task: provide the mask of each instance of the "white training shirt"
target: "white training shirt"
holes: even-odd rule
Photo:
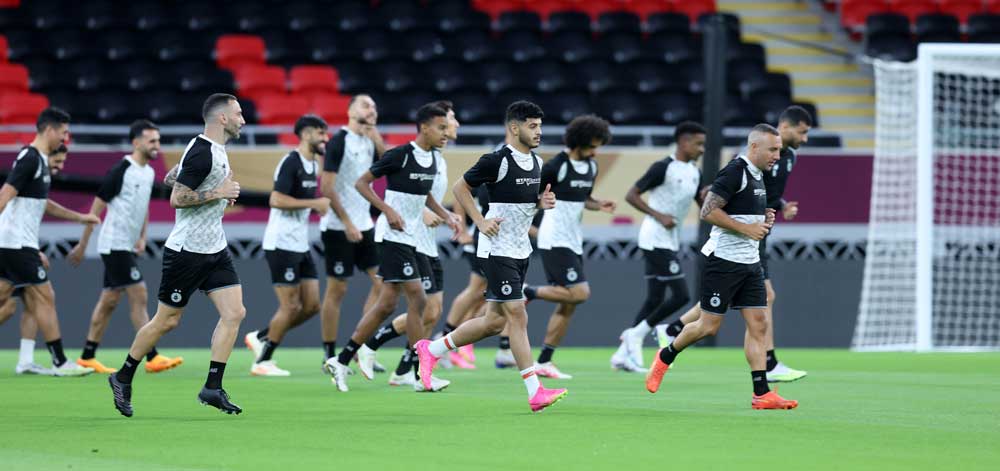
[[[224,211],[229,202],[223,198],[200,205],[175,210],[175,224],[164,245],[174,251],[186,251],[205,254],[214,254],[226,249],[227,241],[222,224]],[[217,188],[231,172],[225,147],[221,144],[212,141],[204,135],[199,135],[190,141],[181,158],[177,182],[197,191],[208,191]]]
[[[641,193],[649,192],[648,205],[654,210],[674,217],[676,224],[673,228],[668,229],[650,215],[644,217],[639,230],[638,243],[639,247],[644,250],[665,249],[677,252],[680,246],[680,230],[697,194],[701,176],[700,171],[693,162],[681,162],[672,156],[653,164],[635,185]]]
[[[98,253],[109,254],[113,251],[133,251],[140,237],[147,218],[151,193],[155,177],[155,172],[150,164],[142,165],[132,159],[132,155],[126,155],[111,170],[96,195],[107,204],[107,211],[98,236]]]

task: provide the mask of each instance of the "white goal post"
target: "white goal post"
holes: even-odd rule
[[[915,63],[874,62],[876,83],[876,129],[869,231],[861,299],[852,349],[871,351],[971,351],[1000,349],[1000,45],[970,44],[920,44]]]

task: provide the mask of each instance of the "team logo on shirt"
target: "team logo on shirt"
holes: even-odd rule
[[[423,278],[422,283],[422,287],[425,291],[431,289],[432,287],[432,283],[430,279],[428,278]]]
[[[680,264],[676,261],[671,261],[669,268],[671,274],[675,274],[679,273],[680,269]]]
[[[578,274],[574,268],[567,268],[566,278],[569,282],[573,282],[577,280],[578,278]]]
[[[342,263],[343,262],[337,262],[334,267],[334,270],[335,274],[339,275],[344,273],[344,267]]]
[[[43,267],[39,267],[37,271],[37,276],[39,280],[44,280],[46,276],[46,272],[44,268]]]
[[[502,285],[500,290],[502,295],[507,296],[511,294],[512,292],[512,288],[508,281],[504,281]]]
[[[719,307],[721,304],[721,299],[718,293],[713,293],[713,296],[710,298],[709,303],[712,307]]]
[[[174,291],[170,296],[170,300],[175,303],[179,303],[182,301],[183,297],[179,290],[174,290]]]
[[[285,280],[290,282],[294,280],[295,276],[295,274],[293,268],[289,267],[284,274],[284,278]]]
[[[141,274],[137,267],[131,267],[130,274],[130,276],[133,281],[137,281],[141,278]]]
[[[414,271],[413,267],[408,263],[405,263],[402,271],[405,276],[409,276],[413,275]]]

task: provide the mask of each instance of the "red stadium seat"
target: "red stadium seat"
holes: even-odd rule
[[[637,14],[644,22],[651,14],[670,12],[676,10],[674,0],[631,0],[625,4],[627,11]]]
[[[968,17],[975,14],[984,12],[984,5],[982,0],[942,0],[940,4],[940,12],[952,15],[959,19],[959,22],[964,25],[968,22]]]
[[[8,62],[9,54],[8,42],[5,36],[0,35],[0,63]]]
[[[884,0],[843,0],[841,7],[841,25],[852,32],[858,32],[863,30],[868,16],[872,14],[891,12],[888,3]]]
[[[472,0],[472,7],[489,15],[494,21],[502,12],[513,11],[527,10],[526,2],[523,0]]]
[[[716,13],[716,5],[714,0],[676,0],[674,4],[673,10],[688,15],[692,22],[695,23],[700,16],[706,13]]]
[[[992,13],[1000,13],[1000,0],[985,0],[985,12]]]
[[[911,23],[915,22],[917,17],[921,15],[939,13],[938,3],[934,0],[889,0],[890,11],[907,16]]]
[[[36,135],[35,133],[0,132],[0,145],[22,146],[30,144],[32,142]]]
[[[576,11],[581,11],[579,3],[573,0],[537,0],[526,3],[526,7],[529,11],[536,12],[543,21],[547,21],[549,16],[553,13],[559,12]]]
[[[0,8],[17,8],[20,4],[20,0],[0,0]]]
[[[30,93],[9,93],[0,96],[0,123],[9,124],[28,124],[35,123],[39,113],[44,109],[49,106],[49,99],[43,95]]]
[[[236,76],[237,92],[242,97],[253,99],[266,94],[282,94],[286,93],[286,72],[281,66],[275,66],[260,65],[244,67],[238,70]]]
[[[627,11],[626,2],[619,0],[578,0],[578,5],[577,10],[585,12],[595,21],[602,13],[620,11]]]
[[[338,76],[337,72],[333,67],[318,65],[304,65],[293,67],[290,71],[289,75],[291,92],[295,94],[303,94],[310,95],[318,93],[338,93]]]
[[[266,59],[265,44],[262,38],[252,35],[232,34],[220,36],[216,42],[215,55],[216,62],[219,67],[235,72],[240,68],[247,65],[263,65]]]
[[[309,112],[309,103],[305,98],[284,94],[264,94],[254,99],[258,117],[261,124],[279,125],[288,125],[292,124],[301,116]]]
[[[330,126],[345,124],[348,122],[347,111],[351,98],[349,95],[330,94],[324,95],[316,95],[312,97],[310,109],[313,113],[317,114],[326,120]]]
[[[13,93],[28,92],[29,80],[28,69],[24,66],[20,64],[4,63],[0,63],[0,95],[7,93]]]

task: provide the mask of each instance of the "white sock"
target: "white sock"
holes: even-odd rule
[[[19,364],[29,364],[34,362],[34,350],[36,341],[32,339],[24,339],[20,339]]]
[[[449,334],[431,342],[428,348],[431,354],[438,358],[442,357],[447,352],[450,350],[457,350],[458,347],[452,339],[452,335]]]
[[[527,389],[529,399],[533,397],[541,386],[535,370],[535,366],[530,367],[520,371],[520,373]]]
[[[651,332],[652,328],[648,323],[644,320],[636,326],[631,329],[631,336],[638,336],[638,338],[643,338]]]
[[[627,348],[625,342],[623,342],[625,341],[621,342],[617,350],[614,355],[617,356],[623,356],[627,354]]]

